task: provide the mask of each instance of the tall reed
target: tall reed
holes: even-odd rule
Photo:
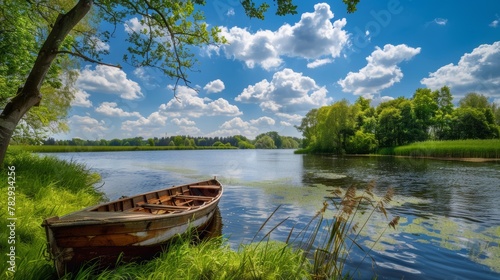
[[[395,228],[399,221],[398,215],[388,223],[370,248],[364,248],[358,241],[361,237],[360,233],[369,223],[375,213],[381,213],[388,219],[386,206],[392,199],[394,192],[392,188],[388,189],[384,196],[376,199],[373,191],[376,183],[372,182],[366,186],[362,192],[358,192],[358,187],[354,185],[350,186],[345,192],[338,188],[332,191],[333,198],[329,202],[325,201],[322,207],[303,229],[295,228],[291,230],[299,231],[295,238],[288,238],[287,243],[295,243],[303,251],[303,261],[310,265],[310,277],[315,280],[348,278],[357,273],[359,266],[353,271],[345,271],[345,266],[351,255],[355,249],[360,250],[364,254],[360,263],[367,258],[371,259],[370,252],[389,226]],[[293,236],[291,231],[289,236]],[[329,213],[333,213],[331,217]]]

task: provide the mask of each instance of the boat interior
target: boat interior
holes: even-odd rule
[[[122,198],[118,200],[97,206],[89,211],[102,212],[132,212],[141,213],[162,214],[182,212],[198,208],[214,200],[218,195],[220,191],[220,185],[206,182],[208,184],[201,184],[180,186],[129,197]]]

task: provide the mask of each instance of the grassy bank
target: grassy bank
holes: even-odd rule
[[[388,148],[380,149],[378,153],[384,155],[408,156],[417,157],[457,158],[479,158],[500,159],[500,139],[493,139],[491,140],[464,140],[442,141],[431,141],[419,142],[393,148]]]
[[[236,149],[236,147],[218,146],[206,146],[208,147],[201,146],[197,147],[189,146],[64,146],[50,145],[46,146],[32,145],[24,145],[22,146],[14,146],[13,149],[15,149],[33,152],[46,153],[78,152],[99,152],[122,151],[142,151],[165,150],[195,150],[218,149]]]
[[[54,277],[52,264],[45,257],[45,234],[41,226],[43,218],[55,215],[60,215],[86,207],[100,202],[104,196],[94,189],[94,184],[100,180],[99,175],[93,173],[82,164],[61,161],[54,158],[40,158],[26,152],[7,153],[0,177],[2,184],[0,190],[2,201],[0,208],[0,227],[5,230],[12,221],[7,218],[14,218],[15,229],[10,231],[2,230],[0,240],[0,249],[2,255],[0,267],[2,279],[10,279],[14,275],[16,279],[50,279]],[[6,261],[11,259],[4,253],[13,251],[11,247],[15,247],[15,269]],[[9,239],[14,232],[15,242]],[[15,270],[15,275],[8,269]],[[9,185],[5,182],[13,182]]]

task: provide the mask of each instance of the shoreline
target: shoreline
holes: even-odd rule
[[[356,157],[372,157],[370,156],[378,157],[390,157],[401,158],[422,159],[429,159],[436,160],[451,161],[472,162],[478,163],[487,162],[499,162],[500,164],[500,158],[474,158],[452,157],[443,157],[421,156],[413,156],[391,155],[369,154],[364,155],[362,154],[350,154],[345,156]]]

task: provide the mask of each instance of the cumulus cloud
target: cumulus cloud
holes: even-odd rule
[[[140,33],[142,29],[143,30],[148,30],[147,25],[141,22],[140,21],[137,17],[135,17],[128,20],[124,23],[124,28],[127,33]]]
[[[97,65],[93,71],[90,66],[85,67],[81,72],[76,83],[76,87],[81,90],[99,93],[113,94],[119,96],[124,99],[133,100],[143,97],[139,84],[134,81],[128,79],[126,73],[122,70],[118,68],[101,65]]]
[[[207,93],[217,93],[223,91],[225,88],[225,86],[222,80],[218,79],[217,79],[206,84],[203,88]]]
[[[92,107],[92,102],[89,100],[90,94],[82,90],[78,89],[77,89],[74,95],[74,98],[71,103],[71,106],[80,107]]]
[[[242,114],[238,107],[230,104],[227,100],[220,98],[214,101],[207,98],[200,98],[195,90],[184,86],[179,86],[177,89],[177,99],[175,98],[171,100],[167,103],[160,106],[160,110],[173,117],[178,117],[183,115],[197,118],[203,116],[237,116]]]
[[[265,116],[257,119],[250,120],[250,124],[258,126],[272,126],[276,123],[274,119],[273,119],[269,117]]]
[[[90,139],[103,138],[104,134],[108,129],[104,121],[100,121],[89,116],[85,116],[73,115],[68,119],[68,123],[70,127],[73,132],[77,133],[77,137],[84,139]]]
[[[197,127],[195,122],[186,118],[173,118],[171,122],[179,127],[179,130],[175,131],[177,135],[187,135],[194,136],[199,135],[201,134],[201,130]]]
[[[312,108],[326,105],[332,102],[332,98],[327,97],[327,91],[325,87],[319,87],[313,79],[296,72],[287,68],[283,70],[275,73],[271,81],[263,80],[253,85],[250,85],[241,92],[234,100],[246,103],[258,103],[262,110],[277,113],[291,113],[308,111]]]
[[[246,137],[253,138],[258,134],[259,130],[256,126],[253,125],[249,122],[242,120],[239,116],[232,119],[223,123],[219,128],[220,129],[206,135],[212,137],[242,135]]]
[[[196,136],[201,134],[201,130],[198,127],[194,126],[182,126],[178,131],[177,129],[176,134],[179,135],[185,135]]]
[[[420,53],[421,48],[413,48],[403,44],[395,46],[387,43],[382,50],[378,47],[366,58],[367,62],[366,66],[362,68],[357,72],[349,72],[345,78],[338,81],[339,84],[344,92],[351,92],[357,95],[367,95],[370,99],[374,93],[375,94],[389,87],[398,82],[402,79],[403,74],[398,64],[406,60],[409,60]]]
[[[279,118],[285,119],[287,123],[300,124],[304,116],[297,114],[278,113],[277,113],[276,116],[281,117]]]
[[[108,116],[129,117],[142,117],[140,113],[138,112],[127,112],[125,111],[121,108],[119,108],[117,103],[113,102],[104,102],[100,104],[101,105],[94,110],[97,112]]]
[[[173,118],[171,122],[179,126],[192,126],[197,124],[195,122],[190,120],[187,118]]]
[[[257,65],[267,70],[270,70],[279,66],[283,63],[282,56],[297,57],[316,60],[318,62],[309,65],[316,67],[333,61],[332,59],[340,56],[341,51],[347,46],[349,36],[345,30],[343,30],[346,24],[346,18],[332,22],[334,15],[330,9],[329,5],[325,3],[321,3],[314,6],[314,12],[301,14],[301,20],[293,25],[285,24],[275,31],[267,30],[262,30],[252,33],[245,29],[237,27],[233,27],[229,29],[226,27],[221,27],[221,34],[228,40],[229,44],[220,47],[225,51],[226,57],[244,61],[248,68],[253,68]],[[325,56],[332,58],[325,61]]]
[[[101,40],[100,38],[94,36],[90,38],[88,43],[93,46],[94,49],[98,51],[105,52],[109,52],[110,48],[110,45],[107,43]]]
[[[470,53],[464,54],[456,65],[452,63],[441,67],[437,71],[430,73],[428,77],[421,80],[421,83],[432,89],[438,89],[445,85],[450,87],[454,95],[462,95],[470,92],[474,92],[495,98],[500,98],[500,40],[492,44],[484,44],[477,47]]]
[[[326,58],[322,59],[318,59],[314,61],[307,64],[307,67],[310,68],[315,68],[333,62],[333,60],[329,58]]]
[[[154,112],[146,118],[141,116],[136,120],[129,120],[122,122],[121,129],[125,131],[142,132],[151,128],[165,127],[168,116],[163,115],[159,112]]]

